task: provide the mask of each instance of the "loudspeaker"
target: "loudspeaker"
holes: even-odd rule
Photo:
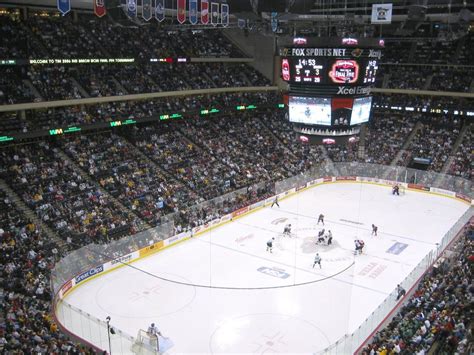
[[[257,10],[259,13],[262,12],[285,12],[286,8],[286,0],[258,0]]]
[[[471,21],[472,15],[471,11],[465,8],[463,9],[461,9],[459,13],[459,20],[464,22],[468,22]]]
[[[408,7],[408,19],[411,20],[417,21],[421,21],[425,19],[427,10],[427,6],[421,5],[413,5]]]

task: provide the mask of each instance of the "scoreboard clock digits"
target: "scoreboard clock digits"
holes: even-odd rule
[[[294,81],[304,83],[321,83],[324,74],[323,72],[324,66],[318,62],[315,58],[298,58],[294,65]]]

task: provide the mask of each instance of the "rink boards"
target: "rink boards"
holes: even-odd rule
[[[121,274],[109,273],[127,263],[146,263],[148,259],[155,263],[163,258],[169,266],[174,263],[172,258],[189,259],[188,267],[194,272],[181,270],[183,263],[174,264],[172,268],[166,269],[166,265],[157,274],[165,279],[182,283],[172,287],[177,288],[197,288],[197,293],[209,292],[199,288],[203,286],[250,289],[255,293],[279,299],[283,298],[300,299],[302,305],[307,303],[306,297],[299,295],[298,286],[284,290],[265,290],[265,288],[284,287],[304,283],[310,283],[311,292],[321,294],[318,289],[332,289],[337,293],[349,293],[349,299],[340,299],[344,313],[350,313],[342,320],[343,326],[328,325],[314,326],[312,318],[320,318],[318,314],[301,317],[295,304],[290,305],[285,303],[288,308],[285,312],[272,312],[275,308],[274,300],[267,306],[261,307],[274,317],[294,317],[292,323],[311,322],[313,327],[303,326],[310,336],[312,329],[321,329],[316,333],[325,335],[312,337],[319,340],[319,344],[308,344],[298,351],[315,351],[332,343],[345,333],[356,327],[373,308],[354,314],[353,310],[361,307],[358,297],[367,297],[366,292],[372,293],[370,304],[376,306],[394,287],[393,283],[410,270],[433,246],[435,242],[416,238],[398,240],[397,236],[403,236],[407,233],[401,228],[387,224],[378,230],[383,234],[384,230],[390,233],[376,242],[367,242],[369,255],[356,261],[352,255],[353,242],[351,234],[357,233],[367,241],[366,230],[357,226],[364,213],[381,209],[380,203],[385,204],[388,210],[382,213],[390,213],[390,204],[394,201],[388,188],[375,186],[392,183],[380,180],[352,177],[319,179],[280,194],[281,211],[265,208],[274,201],[273,197],[233,212],[192,231],[193,239],[188,243],[193,243],[192,249],[179,247],[168,248],[190,238],[191,233],[183,233],[82,273],[66,283],[59,292],[59,298],[69,296],[67,301],[99,317],[103,310],[87,309],[87,305],[98,301],[84,295],[80,290],[89,288],[88,284],[106,282]],[[348,212],[339,213],[343,218],[334,218],[339,207],[327,213],[328,223],[334,231],[337,248],[330,251],[322,251],[324,268],[316,274],[309,270],[315,250],[311,242],[319,227],[315,227],[314,214],[324,211],[324,205],[329,206],[332,198],[320,192],[332,185],[331,191],[345,190],[345,186],[351,186],[346,194],[352,194],[349,190],[363,186],[360,182],[368,185],[366,192],[372,188],[383,189],[383,201],[367,201],[367,211],[358,211],[360,217],[356,218]],[[215,321],[206,334],[214,334],[213,339],[223,338],[216,330],[216,325],[232,316],[224,309],[220,311],[212,303],[219,303],[220,298],[232,300],[235,296],[228,293],[242,291],[213,289],[212,293],[206,296],[212,302],[206,307],[213,307]],[[459,196],[448,191],[417,188],[406,184],[408,191],[407,196],[400,197],[401,201],[409,196],[413,190],[428,192],[432,195],[450,197],[454,205],[445,207],[449,210],[455,205],[463,205],[445,224],[444,230],[455,222],[470,203],[464,196]],[[283,220],[296,222],[295,230],[296,236],[293,240],[280,240],[280,250],[275,246],[275,255],[270,256],[262,252],[262,246],[269,236],[279,234],[284,225],[277,221]],[[246,351],[254,352],[249,348],[227,348],[220,343],[211,347],[211,352]],[[126,316],[132,318],[136,315],[138,327],[143,329],[146,325],[140,314],[140,303],[134,313]],[[309,197],[309,205],[306,201],[308,192],[323,200],[329,198],[322,205],[316,206]],[[374,293],[383,278],[393,274],[397,275],[397,279],[387,283],[382,282],[382,291]],[[241,295],[235,302],[244,308],[255,303]],[[224,269],[228,263],[240,264],[240,267],[228,273],[214,271]],[[431,230],[427,222],[424,233],[433,234],[439,239],[443,236],[443,231]],[[348,199],[357,202],[357,192],[351,196],[341,196],[337,204],[346,203]],[[267,323],[263,316],[261,320],[254,314],[252,324]],[[128,329],[126,323],[118,328],[134,334],[133,325]],[[173,339],[178,351],[189,351],[189,349],[180,349],[178,337]],[[381,252],[389,263],[387,267],[376,253]],[[331,297],[327,298],[325,307],[329,309],[333,308]],[[403,262],[400,267],[394,260],[403,254]],[[145,257],[153,255],[159,250],[165,253],[150,259]],[[290,347],[277,352],[296,349],[290,340]],[[287,334],[289,330],[280,325],[279,331]],[[376,221],[383,219],[383,215],[370,217]],[[190,252],[196,254],[196,260],[189,256]],[[130,299],[122,299],[121,303],[130,303]],[[212,261],[205,260],[208,255],[212,256]],[[204,347],[201,351],[208,352],[210,349]],[[336,182],[344,182],[347,184],[333,184]],[[202,268],[195,265],[207,264]],[[321,281],[327,283],[323,288]],[[457,200],[466,204],[457,204]],[[78,289],[79,285],[88,285]],[[172,323],[167,328],[173,329]],[[261,223],[262,218],[267,224]],[[138,290],[141,284],[136,284]],[[78,290],[71,294],[74,289]]]

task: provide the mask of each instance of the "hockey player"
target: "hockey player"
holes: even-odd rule
[[[284,227],[283,236],[287,236],[291,237],[291,224],[288,224]]]
[[[329,229],[327,239],[327,244],[328,246],[332,244],[332,238],[333,240],[332,233]]]
[[[377,232],[378,228],[376,225],[372,224],[372,235],[377,236]]]
[[[364,240],[357,240],[357,239],[353,242],[355,242],[355,254],[362,254],[363,248],[365,244],[363,241]]]
[[[318,220],[317,224],[319,225],[320,221],[323,225],[323,226],[325,225],[324,222],[324,215],[322,214],[320,214],[318,218]]]
[[[270,251],[268,252],[272,253],[273,241],[275,240],[274,236],[273,238],[267,241],[267,247],[266,251]]]
[[[152,337],[156,338],[157,342],[157,351],[159,351],[159,340],[158,336],[162,336],[162,335],[157,326],[153,323],[150,323],[152,324],[148,327],[147,334],[151,337]]]
[[[272,201],[271,209],[275,204],[280,208],[278,201],[278,196],[275,196],[275,198],[273,202]]]
[[[324,236],[325,234],[325,229],[322,229],[319,233],[318,231],[318,235],[316,244],[319,244],[324,242],[325,240]]]
[[[399,185],[394,185],[392,189],[392,193],[393,195],[397,194],[395,195],[399,196]]]
[[[397,285],[397,296],[396,300],[398,301],[401,298],[406,294],[406,292],[404,288],[398,284]]]
[[[313,269],[316,264],[317,264],[320,266],[320,270],[322,268],[321,265],[321,258],[318,253],[317,253],[314,260],[313,267]]]

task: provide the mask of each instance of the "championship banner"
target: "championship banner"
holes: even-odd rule
[[[186,0],[177,0],[177,19],[180,24],[183,24],[186,20]]]
[[[238,19],[238,28],[243,29],[246,27],[246,20],[244,19]]]
[[[155,18],[160,22],[161,22],[165,20],[165,0],[156,0],[155,13]]]
[[[106,13],[105,0],[94,0],[94,12],[97,17],[102,17],[107,14]]]
[[[213,26],[217,26],[219,21],[219,3],[211,3],[211,23]]]
[[[272,12],[271,15],[271,27],[273,32],[277,32],[278,28],[278,13],[276,12]]]
[[[196,25],[198,21],[198,13],[197,15],[198,9],[198,4],[197,0],[189,0],[189,20],[191,24]]]
[[[71,4],[70,0],[57,0],[57,7],[60,12],[63,16],[68,13],[71,9]]]
[[[208,0],[201,0],[201,23],[207,25],[209,22],[209,4]]]
[[[152,17],[152,0],[142,0],[142,17],[145,21],[149,21]]]
[[[221,22],[224,27],[227,27],[229,24],[229,5],[227,4],[221,4]]]
[[[137,17],[137,4],[136,0],[127,0],[127,13],[129,17]]]
[[[389,24],[391,23],[392,15],[392,5],[394,4],[389,3],[391,4],[373,4],[372,7],[371,23],[374,24]]]

